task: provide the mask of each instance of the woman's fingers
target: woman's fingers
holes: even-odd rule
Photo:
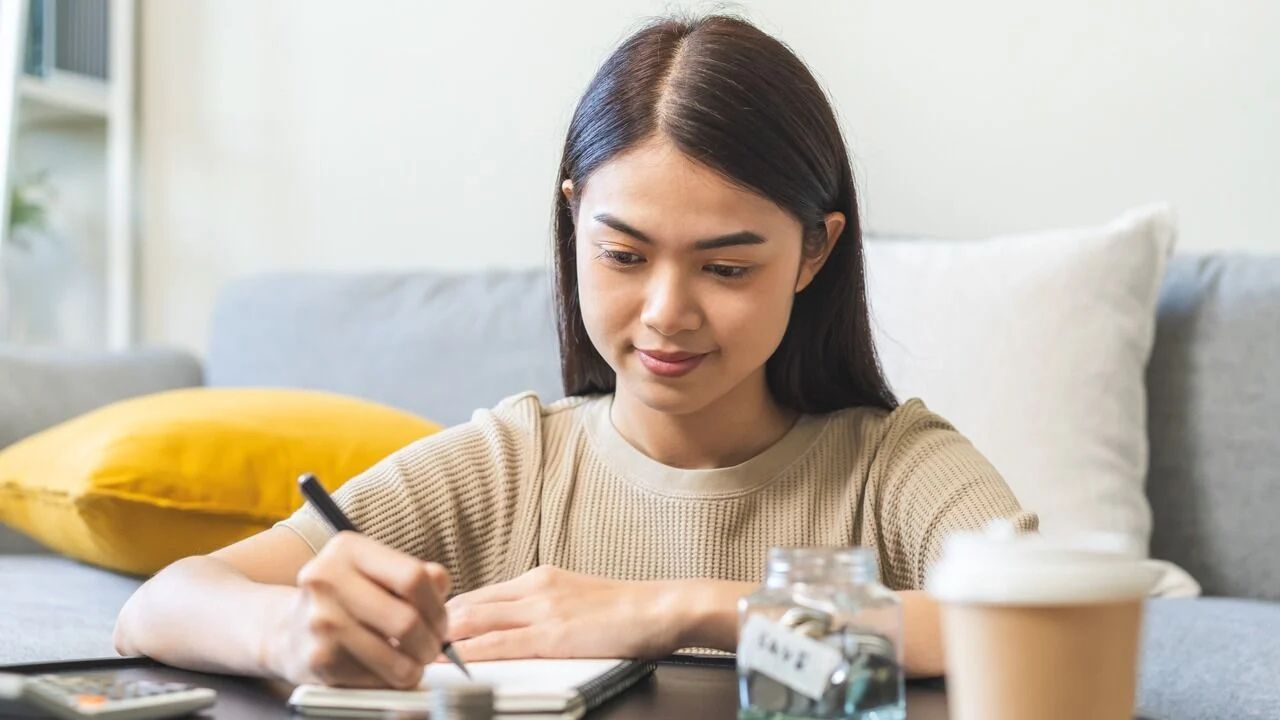
[[[444,628],[429,626],[416,607],[359,574],[355,574],[335,589],[344,608],[357,620],[383,637],[392,640],[395,647],[422,663],[430,662],[438,653],[444,637]]]
[[[424,669],[424,663],[392,646],[387,641],[358,622],[352,622],[344,627],[340,637],[341,644],[357,661],[380,677],[389,687],[403,689],[415,687],[421,679]]]
[[[423,664],[390,645],[385,638],[379,637],[350,615],[337,599],[331,596],[318,596],[312,598],[307,620],[312,642],[306,659],[309,672],[327,684],[365,686],[372,680],[372,686],[413,687],[421,677]]]
[[[493,632],[523,627],[530,624],[536,619],[532,615],[529,601],[518,600],[466,605],[450,608],[449,639],[454,640],[472,637]]]
[[[451,611],[456,607],[485,603],[518,600],[529,596],[539,589],[545,589],[555,582],[557,569],[547,566],[539,566],[510,580],[480,588],[459,595],[449,600],[446,606]]]
[[[447,573],[436,564],[423,562],[365,536],[351,534],[343,549],[358,571],[373,582],[409,602],[441,638],[448,631],[444,604],[445,595],[436,590],[443,580],[447,580]]]
[[[523,627],[513,629],[491,632],[457,642],[453,646],[462,657],[469,662],[504,659],[540,657],[544,656],[539,650],[539,631],[532,627]]]
[[[517,581],[512,580],[480,588],[460,594],[448,600],[446,606],[450,613],[451,621],[455,611],[462,607],[494,602],[511,601],[520,599],[523,595],[511,584]]]
[[[423,562],[424,570],[432,582],[440,598],[447,598],[449,593],[452,588],[452,581],[450,576],[446,569],[440,564],[432,562]]]
[[[316,678],[328,685],[338,687],[381,689],[387,687],[387,683],[381,676],[367,668],[361,663],[348,651],[340,647],[336,649],[337,659],[335,666],[324,678]]]
[[[357,533],[340,532],[298,573],[298,585],[308,594],[306,632],[311,637],[307,666],[326,682],[350,682],[353,678],[343,665],[343,650],[382,682],[384,687],[413,687],[420,680],[424,664],[436,654],[448,630],[441,588],[448,589],[448,575],[441,566],[427,563]]]

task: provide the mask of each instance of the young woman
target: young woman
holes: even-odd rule
[[[784,45],[738,18],[656,21],[624,42],[600,68],[570,122],[555,197],[555,260],[564,399],[546,405],[532,392],[510,397],[467,422],[408,446],[344,485],[334,498],[366,535],[333,532],[307,507],[266,531],[216,552],[175,562],[143,585],[120,613],[116,649],[188,667],[354,686],[412,687],[449,638],[465,660],[539,656],[658,657],[686,647],[735,649],[737,599],[760,583],[767,548],[777,545],[864,545],[876,549],[882,579],[905,603],[905,665],[913,676],[942,673],[935,605],[918,589],[946,534],[1005,516],[1026,532],[1036,528],[995,470],[965,438],[917,399],[898,405],[880,372],[869,329],[856,195],[849,160],[833,111],[814,77]]]

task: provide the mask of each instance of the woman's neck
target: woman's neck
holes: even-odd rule
[[[781,439],[793,426],[800,413],[779,406],[769,394],[762,369],[758,377],[754,376],[710,404],[690,412],[676,413],[654,409],[622,386],[615,393],[610,418],[617,431],[631,444],[653,460],[669,466],[686,469],[702,469],[728,467],[739,464],[757,455]]]

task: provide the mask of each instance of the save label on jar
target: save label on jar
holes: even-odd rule
[[[844,660],[839,650],[770,620],[762,615],[752,615],[743,627],[739,641],[737,662],[742,669],[755,670],[814,700],[821,700],[828,687],[828,680]]]

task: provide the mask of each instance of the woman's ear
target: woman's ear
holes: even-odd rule
[[[820,251],[814,252],[806,247],[802,248],[802,255],[799,275],[795,292],[799,293],[805,289],[824,265],[845,227],[845,216],[839,212],[831,212],[824,217],[825,239]]]
[[[573,183],[571,179],[566,179],[562,182],[561,189],[562,193],[565,197],[566,201],[572,204],[573,200]]]

